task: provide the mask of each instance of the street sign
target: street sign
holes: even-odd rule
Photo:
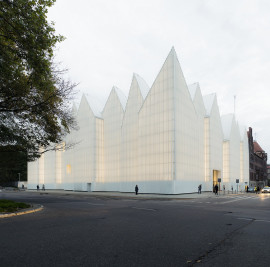
[[[236,183],[239,183],[239,179],[236,179]]]
[[[218,178],[218,182],[220,183],[221,182],[221,178]]]

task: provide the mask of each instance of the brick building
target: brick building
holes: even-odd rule
[[[258,143],[257,141],[253,141],[252,127],[249,127],[249,131],[247,132],[249,145],[249,150],[250,170],[250,174],[249,179],[250,177],[249,184],[251,186],[258,186],[261,188],[268,184],[267,173],[267,154],[261,147]]]
[[[270,164],[267,164],[267,176],[268,182],[268,186],[270,186]]]

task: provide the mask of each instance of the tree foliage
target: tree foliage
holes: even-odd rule
[[[54,4],[55,0],[0,0],[0,145],[6,147],[9,151],[12,147],[17,150],[27,151],[29,161],[39,157],[42,146],[42,151],[50,150],[56,148],[52,144],[61,143],[64,137],[75,125],[70,106],[70,101],[74,95],[74,89],[75,85],[63,78],[65,71],[59,70],[53,62],[55,46],[64,39],[62,35],[56,35],[53,23],[47,22],[47,16],[48,8]]]
[[[20,175],[20,180],[22,181],[26,181],[27,179],[27,153],[22,151],[12,151],[15,147],[9,148],[5,146],[6,147],[0,147],[0,186],[4,186],[9,184],[13,182],[17,182],[19,179],[19,173]]]

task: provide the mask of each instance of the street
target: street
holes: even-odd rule
[[[56,194],[47,191],[33,192],[24,191],[22,192],[0,192],[0,199],[4,198],[23,202],[44,205],[44,210],[35,213],[0,219],[0,266],[268,266],[270,259],[268,251],[270,235],[269,229],[270,223],[270,194],[242,194],[226,195],[199,197],[195,194],[187,198],[153,198],[145,196],[145,198],[127,197],[116,197],[108,195],[74,194],[67,192]]]

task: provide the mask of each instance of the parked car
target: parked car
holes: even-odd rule
[[[270,187],[269,186],[265,186],[262,190],[261,192],[264,193],[270,193]]]
[[[254,193],[255,192],[255,188],[253,187],[249,187],[248,190],[248,192],[253,192]]]

